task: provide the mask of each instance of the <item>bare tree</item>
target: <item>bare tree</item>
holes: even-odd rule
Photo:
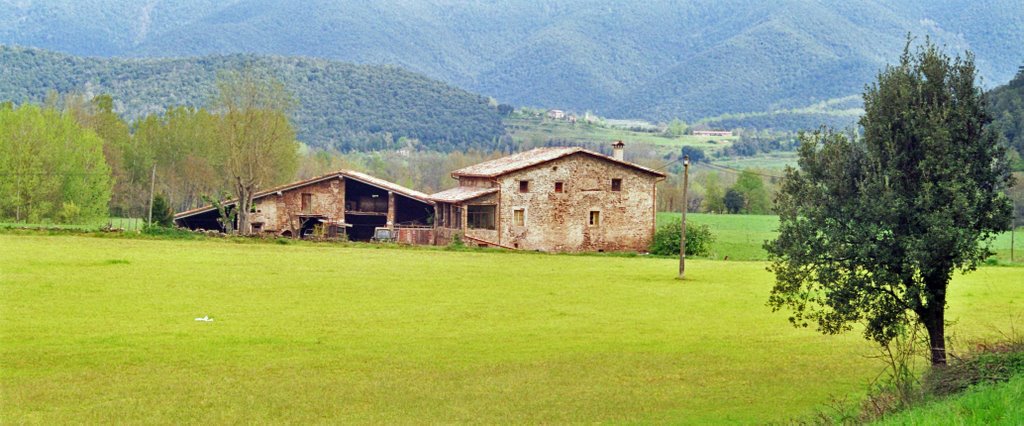
[[[298,164],[298,144],[295,140],[295,133],[285,113],[293,106],[293,100],[280,81],[272,77],[260,75],[252,68],[239,71],[224,73],[217,79],[218,95],[216,105],[220,114],[218,137],[226,150],[226,171],[237,200],[237,232],[244,234],[251,232],[250,215],[254,194],[261,189],[292,177]]]

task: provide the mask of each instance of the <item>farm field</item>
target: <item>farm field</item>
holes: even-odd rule
[[[655,145],[660,147],[675,148],[685,146],[691,146],[703,148],[709,152],[728,146],[739,138],[735,137],[703,136],[684,135],[676,137],[667,137],[652,133],[634,131],[613,127],[604,127],[593,125],[588,125],[581,122],[574,125],[564,121],[555,121],[536,119],[505,119],[506,127],[516,142],[527,142],[544,141],[550,139],[581,143],[591,142],[605,144],[615,140],[622,140],[627,143],[639,143]]]
[[[551,255],[513,252],[347,247],[325,244],[256,244],[214,240],[190,241],[0,234],[0,399],[2,423],[158,423],[243,421],[419,423],[456,422],[497,423],[632,422],[763,423],[804,415],[835,396],[859,395],[879,370],[870,345],[855,333],[831,337],[788,325],[785,313],[773,313],[764,305],[772,280],[761,262],[688,261],[688,281],[675,281],[676,260],[646,257]],[[1020,268],[987,267],[953,280],[949,313],[958,340],[995,336],[1019,316],[1024,297]],[[194,321],[208,315],[214,322]]]
[[[732,260],[767,260],[767,254],[762,247],[764,241],[777,237],[778,215],[740,215],[688,213],[686,220],[690,223],[709,226],[716,238],[708,257],[712,259],[723,259],[726,255]],[[1014,239],[1008,231],[997,235],[990,248],[995,254],[994,258],[1002,262],[1009,262],[1011,258],[1011,242],[1015,249],[1014,258],[1015,262],[1024,264],[1024,227],[1018,228]],[[657,218],[658,227],[680,217],[680,213],[659,212]]]

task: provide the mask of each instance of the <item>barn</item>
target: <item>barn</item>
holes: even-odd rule
[[[432,244],[432,220],[434,212],[434,203],[428,195],[360,172],[344,170],[262,191],[254,196],[252,217],[252,233],[257,234],[304,238],[313,235],[329,237],[346,236],[349,240],[366,241],[379,237],[378,229],[394,231],[383,235],[388,238],[394,238],[400,234],[409,243]],[[176,214],[175,222],[178,226],[191,229],[221,230],[217,208],[210,205]],[[225,206],[230,209],[235,205],[235,201],[226,201]]]

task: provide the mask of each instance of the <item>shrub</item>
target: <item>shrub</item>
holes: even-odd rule
[[[980,346],[975,354],[959,359],[955,358],[949,365],[943,368],[934,368],[923,378],[925,393],[936,396],[944,396],[963,391],[970,387],[978,384],[1004,382],[1015,376],[1024,374],[1024,342],[1018,340],[997,344]]]
[[[679,252],[681,235],[681,220],[674,220],[659,228],[656,232],[650,248],[650,253],[658,255],[677,255]],[[707,225],[701,225],[687,224],[686,255],[703,256],[709,254],[711,245],[715,239],[710,229]]]
[[[461,249],[466,247],[462,237],[461,233],[457,232],[452,235],[452,237],[448,247],[452,249]]]
[[[180,228],[170,228],[154,225],[150,226],[145,226],[142,231],[144,235],[161,238],[162,239],[197,239],[202,237],[202,235],[192,231]]]
[[[152,224],[158,226],[170,228],[174,226],[173,220],[174,214],[166,199],[162,194],[159,194],[154,197],[152,208]]]

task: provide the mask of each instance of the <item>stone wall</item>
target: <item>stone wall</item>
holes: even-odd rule
[[[583,251],[631,251],[646,252],[652,240],[655,226],[655,211],[656,177],[635,169],[580,153],[508,174],[499,178],[500,191],[498,214],[497,244],[528,250],[576,252]],[[524,210],[524,225],[519,226],[513,222],[516,209]],[[591,211],[599,212],[599,224],[590,225]],[[621,179],[621,190],[612,191],[612,179]],[[529,192],[520,192],[521,180],[529,181]],[[555,192],[556,182],[562,182],[562,192]]]
[[[281,195],[272,194],[255,201],[254,205],[257,211],[252,217],[252,222],[263,222],[263,232],[267,233],[280,234],[285,231],[290,231],[294,236],[300,226],[299,215],[321,215],[331,221],[344,221],[345,184],[341,178],[332,178],[322,181],[281,192]],[[305,193],[311,194],[310,207],[307,211],[302,211],[302,196]]]

